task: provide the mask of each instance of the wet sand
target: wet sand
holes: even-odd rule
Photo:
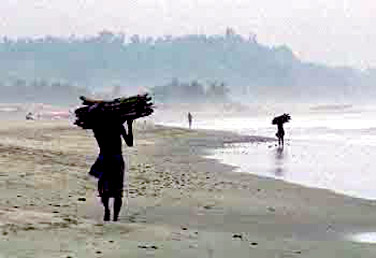
[[[223,147],[225,143],[240,142],[258,142],[262,144],[270,144],[271,139],[238,135],[226,132],[199,131],[140,124],[135,127],[135,148],[124,148],[124,156],[129,158],[129,179],[130,191],[129,206],[124,205],[119,223],[102,223],[102,208],[96,196],[96,182],[86,174],[97,155],[96,143],[90,132],[74,127],[63,121],[44,122],[40,121],[11,121],[0,125],[0,249],[0,256],[11,257],[250,257],[376,257],[376,245],[351,242],[345,238],[353,233],[376,231],[376,203],[337,194],[324,190],[307,188],[273,179],[261,177],[245,173],[233,173],[234,168],[203,157],[208,154],[210,148]]]

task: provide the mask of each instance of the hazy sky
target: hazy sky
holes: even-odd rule
[[[350,65],[362,68],[370,66],[376,67],[376,35],[374,27],[376,23],[376,1],[369,0],[214,0],[1,0],[0,11],[0,35],[14,37],[25,36],[85,34],[94,34],[104,29],[131,34],[149,35],[153,36],[170,34],[175,35],[198,33],[215,34],[223,34],[226,27],[232,27],[237,32],[246,36],[251,32],[256,33],[260,43],[271,45],[285,44],[291,47],[296,55],[304,60],[336,65]]]

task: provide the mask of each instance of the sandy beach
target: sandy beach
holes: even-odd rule
[[[274,179],[261,177],[245,173],[234,173],[234,167],[222,164],[213,159],[204,159],[210,149],[223,147],[225,143],[250,142],[261,144],[274,144],[274,139],[252,136],[243,136],[228,132],[171,128],[140,123],[135,127],[135,147],[124,149],[124,158],[129,161],[129,203],[124,205],[119,222],[103,224],[102,219],[103,211],[96,192],[96,182],[87,173],[98,152],[97,146],[91,132],[70,125],[68,121],[2,121],[0,125],[0,236],[0,257],[232,257],[288,258],[286,257],[376,257],[376,245],[350,241],[352,234],[376,231],[376,202],[344,196],[327,190],[306,188]]]

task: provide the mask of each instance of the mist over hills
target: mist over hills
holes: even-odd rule
[[[142,86],[149,87],[165,85],[174,80],[208,82],[224,82],[231,92],[240,95],[248,95],[260,98],[267,95],[287,98],[336,97],[340,96],[362,98],[366,96],[371,97],[376,79],[376,70],[362,71],[348,67],[330,67],[320,64],[307,63],[299,60],[287,46],[268,47],[258,43],[254,34],[245,39],[229,28],[224,35],[188,35],[179,37],[145,38],[136,35],[130,36],[104,31],[95,36],[78,38],[77,37],[63,38],[50,37],[14,39],[3,38],[0,44],[0,85],[5,86],[35,85],[46,84],[74,85],[98,90],[105,87],[120,86],[130,89]]]

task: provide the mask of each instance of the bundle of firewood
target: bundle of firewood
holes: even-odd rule
[[[289,122],[291,118],[290,115],[285,113],[285,114],[282,115],[277,117],[273,118],[272,123],[273,125],[277,124],[281,124]]]
[[[76,119],[75,124],[85,129],[91,129],[96,126],[111,121],[115,121],[123,123],[127,120],[131,119],[133,120],[142,117],[148,116],[153,113],[153,105],[150,98],[147,93],[143,95],[139,95],[126,98],[118,98],[111,101],[97,100],[91,99],[81,96],[80,98],[83,102],[84,106],[79,108],[75,110]]]

